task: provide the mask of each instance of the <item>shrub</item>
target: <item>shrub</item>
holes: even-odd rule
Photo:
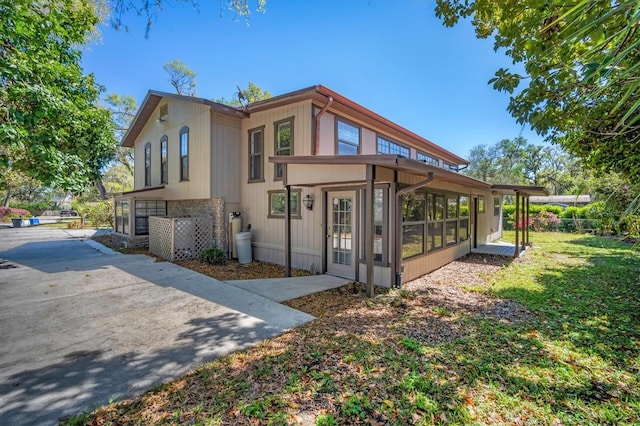
[[[2,222],[10,222],[14,218],[21,218],[26,219],[32,216],[28,210],[8,207],[0,207],[0,218]]]
[[[615,213],[608,205],[601,201],[600,201],[589,204],[586,208],[586,217],[589,219],[593,219],[599,233],[605,235],[611,234],[614,230]]]
[[[88,221],[92,227],[96,227],[97,228],[102,226],[107,227],[113,227],[113,223],[114,211],[112,202],[108,200],[104,200],[94,204],[88,208],[87,217]]]
[[[10,206],[16,209],[21,209],[33,212],[34,215],[38,216],[42,214],[46,210],[50,209],[53,203],[49,200],[43,200],[45,201],[23,202],[11,202]]]
[[[225,254],[224,250],[217,248],[208,248],[201,251],[198,256],[198,259],[204,263],[207,263],[213,265],[224,265],[228,263],[228,259]]]
[[[531,221],[533,228],[533,230],[537,232],[544,231],[548,231],[552,229],[552,227],[556,226],[562,222],[555,213],[543,210],[540,210],[536,215],[529,219],[533,219]]]

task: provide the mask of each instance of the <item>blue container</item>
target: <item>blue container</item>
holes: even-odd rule
[[[29,221],[30,225],[39,225],[39,219],[37,218],[30,218]]]

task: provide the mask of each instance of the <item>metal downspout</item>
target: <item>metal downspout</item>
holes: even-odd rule
[[[427,179],[413,185],[401,189],[396,192],[396,198],[395,202],[396,206],[395,225],[395,267],[396,273],[394,286],[399,289],[402,284],[402,249],[401,251],[402,243],[402,222],[401,199],[403,194],[428,185],[433,182],[433,172],[429,172]]]
[[[319,155],[319,138],[320,119],[332,104],[334,100],[330,95],[327,102],[321,110],[315,117],[315,123],[314,146],[314,155]]]

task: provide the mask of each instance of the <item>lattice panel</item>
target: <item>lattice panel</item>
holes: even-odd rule
[[[173,223],[171,218],[150,216],[149,219],[149,252],[167,260],[172,260],[172,235]]]
[[[174,261],[194,258],[205,248],[211,247],[212,240],[212,217],[183,217],[179,218],[153,217],[149,217],[149,246],[150,252],[167,260]]]

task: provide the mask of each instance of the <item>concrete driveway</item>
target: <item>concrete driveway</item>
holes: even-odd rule
[[[0,230],[0,425],[57,424],[59,417],[80,413],[113,400],[135,395],[153,385],[181,375],[203,362],[258,343],[314,318],[238,287],[226,284],[167,262],[155,262],[153,258],[142,255],[122,255],[84,238],[84,232],[33,227]]]

